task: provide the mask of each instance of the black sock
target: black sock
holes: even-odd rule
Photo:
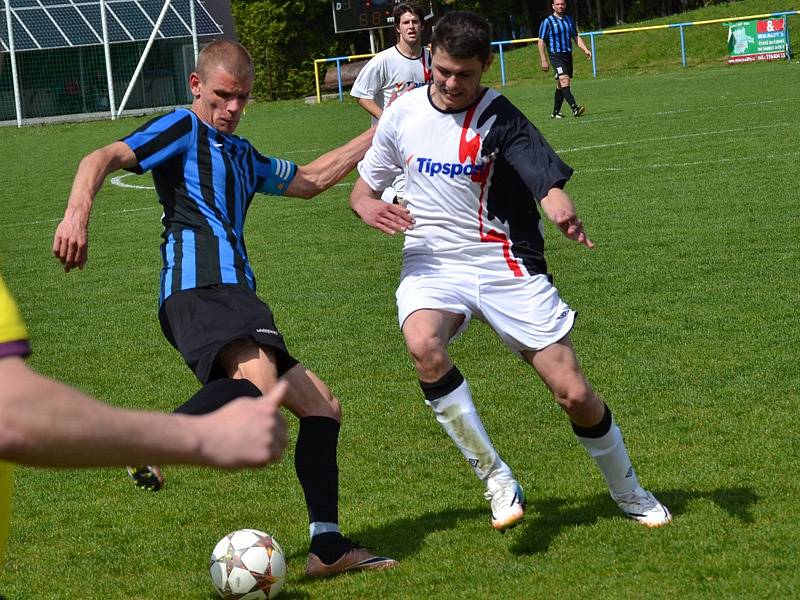
[[[295,452],[295,470],[304,492],[310,522],[325,522],[338,523],[338,480],[337,447],[340,423],[332,418],[319,416],[301,417]]]
[[[223,378],[211,382],[207,384],[173,412],[177,413],[195,415],[206,414],[214,411],[231,401],[241,396],[257,397],[262,395],[258,387],[246,379],[237,379]]]
[[[591,427],[582,427],[577,425],[573,422],[571,425],[576,436],[596,439],[604,436],[610,431],[612,423],[612,414],[608,406],[604,404],[604,414],[600,421],[595,425]]]
[[[564,97],[561,88],[556,88],[554,96],[554,113],[559,113],[562,105]]]
[[[329,565],[337,561],[346,552],[353,547],[339,532],[327,532],[329,533],[318,534],[312,538],[309,551],[314,553],[324,563]]]
[[[562,93],[564,98],[567,100],[568,104],[572,107],[573,111],[577,109],[578,105],[573,95],[572,94],[569,86],[561,88]]]
[[[464,380],[463,376],[455,365],[450,370],[436,382],[427,383],[420,380],[419,384],[427,401],[434,401],[450,393],[460,386]]]

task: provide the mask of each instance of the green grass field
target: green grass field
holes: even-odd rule
[[[167,488],[156,495],[136,491],[121,469],[86,471],[17,469],[11,537],[0,589],[10,600],[79,598],[206,599],[214,598],[206,566],[216,539],[235,528],[256,527],[273,533],[288,551],[289,577],[282,598],[786,598],[800,595],[800,530],[797,520],[799,458],[800,268],[797,168],[800,151],[800,67],[796,62],[678,70],[664,74],[575,81],[575,95],[589,110],[584,118],[550,121],[552,82],[513,85],[506,90],[577,172],[568,186],[597,248],[589,252],[547,228],[549,262],[562,296],[581,314],[573,336],[586,372],[617,415],[642,482],[674,511],[673,525],[652,531],[624,518],[607,495],[604,484],[536,375],[505,350],[488,328],[478,322],[451,348],[495,442],[526,488],[529,502],[525,524],[503,536],[492,531],[482,488],[425,407],[396,325],[393,293],[398,279],[401,241],[364,227],[347,208],[348,186],[339,186],[312,201],[257,198],[249,214],[248,242],[262,297],[272,305],[293,353],[328,381],[345,406],[340,451],[342,525],[349,535],[402,561],[400,569],[308,582],[302,576],[308,539],[306,514],[289,450],[283,463],[266,470],[226,473],[200,468],[169,468]],[[134,129],[143,119],[0,130],[3,210],[0,214],[1,269],[28,323],[35,351],[31,366],[118,405],[169,410],[197,389],[197,383],[161,334],[156,319],[161,214],[152,191],[105,185],[97,200],[91,225],[90,259],[85,271],[64,274],[50,253],[51,241],[81,155]],[[251,107],[239,131],[269,153],[305,162],[361,131],[367,120],[355,104],[285,102]],[[124,183],[148,186],[150,177],[126,177]]]

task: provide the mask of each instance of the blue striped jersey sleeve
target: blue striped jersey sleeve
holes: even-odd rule
[[[576,38],[578,37],[578,33],[576,25],[574,21],[570,16],[569,19],[569,25],[570,31],[569,35],[570,39]]]
[[[272,157],[266,157],[255,151],[256,185],[256,191],[262,193],[272,195],[284,195],[288,186],[293,179],[297,171],[297,166],[295,162]]]
[[[549,23],[549,19],[545,19],[540,23],[539,33],[538,37],[542,40],[547,41],[546,39],[548,34]]]
[[[138,166],[129,170],[140,174],[146,172],[172,158],[189,150],[195,139],[195,133],[194,120],[190,111],[184,109],[180,109],[151,120],[122,140],[131,148],[137,158]]]

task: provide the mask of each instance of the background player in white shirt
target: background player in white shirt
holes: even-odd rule
[[[397,44],[373,56],[363,68],[356,79],[350,93],[364,110],[371,115],[373,124],[377,123],[385,108],[405,92],[427,84],[431,81],[431,58],[429,50],[422,46],[422,32],[424,25],[424,12],[419,6],[409,3],[399,3],[393,9],[394,28],[398,40]],[[392,186],[386,189],[382,196],[385,201],[392,202],[398,196],[402,197],[405,180],[401,174],[394,182]]]
[[[491,503],[493,526],[500,531],[515,525],[524,517],[524,493],[512,472],[494,448],[475,409],[468,384],[447,353],[448,343],[466,327],[472,315],[488,323],[511,350],[535,369],[568,416],[575,434],[599,467],[617,504],[628,516],[655,528],[671,522],[671,512],[639,484],[619,430],[607,406],[596,394],[582,372],[569,337],[576,315],[561,299],[548,274],[544,254],[543,225],[535,203],[567,237],[589,248],[594,247],[563,188],[572,173],[524,115],[499,93],[481,86],[481,78],[492,62],[489,22],[470,11],[453,11],[437,22],[432,41],[433,85],[404,95],[382,115],[372,146],[358,167],[360,176],[351,195],[350,206],[368,224],[386,233],[405,232],[401,282],[397,292],[399,321],[424,394],[437,419],[486,486],[486,497]],[[377,193],[403,169],[407,175],[406,208],[380,202]]]

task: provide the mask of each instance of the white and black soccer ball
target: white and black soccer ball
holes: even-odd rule
[[[262,600],[275,597],[283,586],[286,575],[286,563],[284,551],[272,536],[262,531],[254,529],[241,529],[228,534],[217,543],[211,555],[210,570],[213,585],[218,595],[226,600]]]

